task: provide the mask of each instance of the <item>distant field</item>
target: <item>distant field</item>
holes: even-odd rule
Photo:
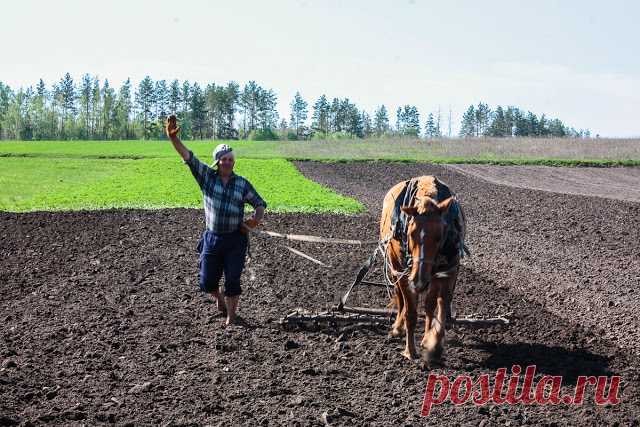
[[[640,140],[497,139],[420,141],[399,139],[395,140],[290,141],[229,141],[238,156],[238,172],[248,177],[268,201],[270,210],[284,212],[329,212],[352,213],[362,211],[364,207],[354,200],[340,196],[303,177],[288,160],[355,161],[376,160],[413,162],[572,166],[584,165],[611,166],[623,165],[640,166]],[[168,141],[132,141],[18,142],[2,141],[0,145],[0,211],[60,210],[130,208],[201,207],[201,197],[194,180]],[[186,141],[187,145],[202,159],[208,162],[217,141]]]
[[[640,139],[461,139],[422,141],[401,139],[393,140],[288,141],[229,141],[240,158],[267,159],[281,158],[295,160],[349,161],[365,160],[422,161],[437,163],[522,164],[567,165],[640,165]],[[0,142],[0,156],[99,158],[171,158],[176,156],[169,141],[113,141],[109,142],[91,141],[59,142],[7,142]],[[208,158],[217,141],[185,141],[187,145],[199,156]]]
[[[202,207],[202,195],[189,169],[175,154],[172,158],[147,158],[138,160],[116,159],[50,158],[40,157],[28,158],[0,157],[0,210],[18,212],[44,210],[79,210],[84,209]],[[363,206],[355,200],[341,196],[303,177],[290,162],[282,159],[259,160],[253,159],[239,159],[236,169],[238,173],[248,178],[267,201],[270,211],[287,212],[328,212],[353,213],[363,211]]]

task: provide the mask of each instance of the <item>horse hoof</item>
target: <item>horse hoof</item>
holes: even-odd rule
[[[428,351],[426,352],[431,352],[433,348],[435,348],[437,344],[432,336],[426,335],[420,343],[421,348],[422,348]]]
[[[404,335],[405,333],[405,331],[401,329],[397,328],[398,329],[394,328],[395,329],[390,330],[389,335],[392,337],[396,337],[396,338]]]
[[[407,350],[404,350],[401,354],[406,358],[409,360],[413,360],[412,361],[418,358],[418,354],[415,352],[413,352],[413,353]]]
[[[442,357],[444,348],[441,346],[437,346],[433,351],[431,355],[431,357],[435,360],[440,360]]]
[[[434,363],[438,364],[442,359],[443,353],[444,351],[444,347],[440,345],[436,346],[436,347],[425,352],[426,354],[426,358],[429,363]]]

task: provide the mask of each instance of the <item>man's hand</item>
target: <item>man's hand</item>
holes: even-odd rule
[[[172,114],[167,119],[165,130],[167,136],[171,141],[175,149],[180,155],[185,162],[190,159],[190,154],[188,149],[183,145],[178,136],[180,129],[177,125],[177,117]]]
[[[259,223],[255,218],[251,217],[243,222],[241,225],[241,232],[245,234],[247,234],[260,224]]]
[[[174,115],[170,115],[167,119],[166,127],[165,129],[167,137],[173,141],[173,140],[177,138],[178,134],[180,131],[180,127],[177,126],[177,117]]]
[[[259,223],[256,219],[252,217],[244,221],[244,224],[248,226],[248,227],[252,229],[259,225]]]

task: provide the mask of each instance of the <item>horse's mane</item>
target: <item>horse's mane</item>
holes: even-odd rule
[[[415,197],[414,207],[418,208],[418,214],[428,214],[437,210],[437,200],[433,199],[436,198],[438,193],[436,181],[436,178],[432,176],[424,176],[417,178],[417,189]]]
[[[416,201],[414,205],[417,209],[418,214],[423,215],[435,212],[439,211],[438,210],[437,202],[428,196],[423,196],[425,197],[420,197],[416,198]]]

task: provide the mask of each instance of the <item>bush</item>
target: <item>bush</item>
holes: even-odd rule
[[[277,133],[270,129],[265,129],[267,130],[255,130],[250,132],[247,139],[250,140],[262,140],[266,141],[271,140],[279,140],[279,135],[278,137]]]
[[[327,135],[327,139],[336,140],[357,139],[359,139],[358,138],[348,133],[344,132],[340,131],[342,132],[334,132]]]

